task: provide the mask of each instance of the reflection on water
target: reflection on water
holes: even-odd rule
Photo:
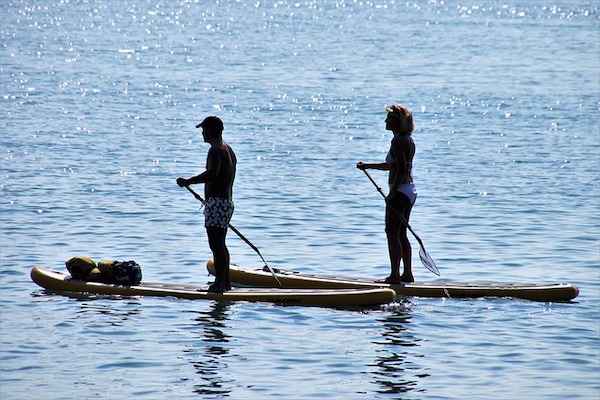
[[[114,295],[100,295],[87,293],[65,292],[58,292],[46,289],[44,289],[38,293],[33,293],[32,297],[48,298],[54,296],[65,298],[73,299],[77,301],[78,307],[71,317],[68,317],[66,323],[77,320],[90,320],[97,324],[105,324],[108,326],[120,326],[125,324],[135,316],[141,315],[142,310],[142,306],[139,298],[133,297]],[[103,315],[106,319],[99,320],[97,315]]]
[[[226,323],[230,317],[230,302],[214,302],[208,311],[200,311],[195,319],[198,326],[202,328],[202,335],[201,340],[210,345],[202,345],[200,350],[198,359],[192,362],[197,372],[200,382],[194,385],[194,392],[203,395],[218,395],[218,397],[227,396],[231,391],[231,384],[234,379],[228,379],[224,372],[228,369],[227,357],[229,356],[229,348],[223,343],[228,343],[233,339],[222,330],[226,327]],[[199,349],[187,349],[186,352],[195,352]]]
[[[415,357],[415,348],[418,344],[418,339],[413,336],[409,326],[412,316],[409,308],[399,303],[399,308],[381,319],[384,328],[380,340],[373,342],[381,348],[376,352],[380,355],[369,366],[376,367],[372,373],[374,381],[379,387],[376,392],[382,394],[402,394],[417,391],[418,382],[415,378],[430,376],[416,371],[420,369],[412,365],[411,359]],[[412,374],[413,369],[417,374]]]

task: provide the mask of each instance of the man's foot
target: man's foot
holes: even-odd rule
[[[231,285],[223,285],[214,283],[208,287],[208,292],[212,292],[221,293],[231,290]]]
[[[410,283],[414,282],[414,278],[412,274],[403,274],[400,279],[402,283]]]

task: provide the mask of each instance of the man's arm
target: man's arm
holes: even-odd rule
[[[200,174],[188,179],[182,178],[177,178],[177,183],[180,187],[187,186],[192,184],[205,183],[210,181],[216,177],[221,167],[221,156],[220,158],[217,150],[211,148],[208,152],[207,159],[206,170]]]

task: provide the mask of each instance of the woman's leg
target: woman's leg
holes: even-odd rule
[[[412,208],[410,201],[405,195],[398,193],[386,208],[386,233],[388,241],[388,248],[391,266],[391,273],[387,281],[394,283],[405,282],[413,282],[414,278],[412,272],[412,249],[407,234],[407,226]],[[400,276],[400,265],[401,261],[403,265],[403,272]],[[403,219],[398,215],[399,213]]]
[[[410,214],[412,209],[412,205],[410,205],[403,210],[403,216],[405,220],[401,224],[399,235],[399,239],[402,251],[403,271],[401,278],[401,282],[414,282],[414,278],[412,272],[412,248],[409,240],[407,234],[407,224],[410,218]]]
[[[399,234],[401,226],[399,218],[394,210],[395,205],[388,205],[386,207],[386,214],[385,229],[387,237],[389,257],[390,258],[391,272],[390,276],[385,280],[391,283],[396,283],[400,282],[400,264],[403,252],[402,245]]]

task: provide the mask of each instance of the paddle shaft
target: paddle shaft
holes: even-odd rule
[[[400,219],[407,227],[419,243],[422,248],[424,248],[422,241],[409,224],[400,211],[386,201],[387,205],[393,210]],[[387,198],[381,187],[379,186],[365,168],[361,171],[363,171],[373,184],[376,188],[379,193],[387,200]]]
[[[229,222],[228,227],[256,252],[267,267],[271,273],[273,277],[277,282],[281,286],[282,286],[281,282],[280,282],[275,273],[268,264],[257,247],[253,244],[240,232],[233,226]],[[192,189],[188,186],[184,186],[193,196],[203,204],[206,204],[205,200],[198,194]]]

